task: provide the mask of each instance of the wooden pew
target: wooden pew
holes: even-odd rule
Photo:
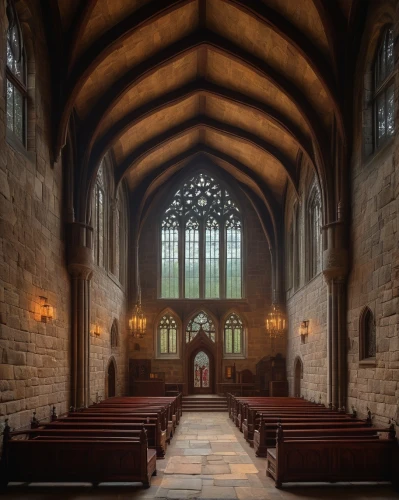
[[[150,486],[152,476],[156,474],[156,451],[148,449],[147,444],[146,432],[142,429],[138,439],[130,439],[126,440],[93,438],[79,439],[35,439],[25,440],[13,439],[25,431],[11,433],[7,425],[4,435],[2,456],[0,464],[0,482],[4,488],[10,481],[23,482],[91,482],[95,484],[102,482],[126,482],[141,481],[146,488]]]
[[[334,439],[320,437],[316,439],[302,439],[286,437],[285,426],[279,426],[276,439],[276,448],[268,450],[266,475],[274,478],[276,487],[281,488],[284,482],[309,482],[368,481],[394,481],[394,474],[393,465],[398,446],[394,434],[394,428],[384,429],[389,435],[389,439],[379,439],[366,437],[354,439],[338,436]]]
[[[81,430],[94,430],[93,435],[97,432],[99,436],[103,430],[108,430],[116,436],[121,435],[120,431],[135,431],[139,432],[144,428],[147,432],[147,439],[150,448],[156,449],[157,457],[164,458],[166,451],[166,435],[165,431],[161,431],[156,423],[138,422],[133,421],[127,422],[118,422],[111,418],[110,420],[93,420],[89,418],[80,420],[74,418],[64,419],[55,421],[41,426],[35,430],[38,436],[44,430],[53,430],[55,434],[61,434],[68,429],[76,431]]]
[[[366,422],[358,420],[356,421],[351,420],[343,421],[330,421],[326,422],[316,421],[307,422],[306,420],[293,423],[284,423],[284,428],[287,430],[303,431],[315,429],[320,431],[320,433],[326,432],[333,429],[340,430],[349,429],[349,431],[343,431],[348,432],[355,430],[357,428],[367,428]],[[276,431],[279,424],[277,421],[270,423],[264,423],[261,421],[259,428],[254,431],[254,449],[257,456],[262,457],[266,456],[268,447],[275,447]]]

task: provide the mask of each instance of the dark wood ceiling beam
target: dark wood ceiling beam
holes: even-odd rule
[[[281,164],[287,175],[296,193],[298,193],[298,185],[295,165],[292,162],[284,153],[273,145],[255,135],[237,127],[231,126],[209,118],[205,116],[199,116],[193,119],[188,120],[151,139],[140,146],[127,156],[123,162],[116,168],[116,184],[120,181],[127,171],[136,165],[151,153],[171,141],[185,134],[190,131],[204,127],[207,129],[215,130],[225,135],[233,137],[256,146],[267,154],[273,157]]]
[[[179,103],[194,95],[199,94],[211,95],[215,97],[261,113],[264,117],[284,133],[290,135],[309,160],[314,163],[314,161],[311,143],[304,133],[287,117],[283,115],[268,105],[239,93],[204,80],[197,80],[164,95],[127,114],[118,122],[114,125],[102,136],[98,139],[93,147],[91,157],[89,161],[90,168],[95,168],[105,154],[126,131],[152,115]]]
[[[78,6],[77,11],[74,17],[72,24],[72,28],[70,32],[69,39],[69,48],[67,58],[67,66],[68,70],[70,70],[75,61],[80,42],[89,21],[92,13],[98,2],[98,0],[86,0],[85,2],[81,2]]]
[[[196,0],[164,0],[161,2],[155,0],[150,3],[142,7],[113,27],[92,44],[71,68],[64,96],[64,104],[61,116],[59,121],[58,134],[56,149],[59,153],[65,141],[65,136],[67,124],[79,92],[90,75],[99,64],[128,37],[135,31],[153,22],[175,10]],[[80,38],[89,19],[93,8],[97,0],[90,0],[90,3],[82,6],[82,12],[79,23],[75,31],[75,35],[71,42],[70,54],[74,57]]]
[[[255,0],[221,0],[224,2],[233,5],[241,11],[260,21],[278,34],[288,43],[297,50],[306,61],[318,77],[333,105],[337,121],[340,125],[342,133],[344,134],[342,112],[342,98],[338,93],[336,78],[325,56],[306,35],[279,13],[262,2]]]
[[[86,137],[82,137],[84,153],[87,161],[91,153],[91,149],[100,132],[103,121],[129,90],[145,78],[184,55],[189,53],[201,46],[207,46],[228,58],[236,61],[258,74],[267,80],[287,97],[295,106],[307,124],[316,148],[323,159],[328,144],[323,124],[305,95],[291,82],[283,75],[272,68],[268,64],[238,47],[233,43],[209,31],[202,31],[189,36],[170,46],[129,71],[109,89],[102,96],[95,108],[83,123],[82,130],[86,132]]]

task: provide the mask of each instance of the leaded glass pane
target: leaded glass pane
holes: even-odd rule
[[[386,132],[385,115],[385,93],[383,93],[378,96],[377,101],[377,136],[378,142],[383,138],[384,138]]]
[[[193,217],[186,222],[185,239],[185,298],[199,298],[200,294],[199,283],[200,277],[199,264],[200,266],[199,243],[199,222]]]
[[[9,130],[14,131],[14,87],[11,82],[7,80],[7,126]]]
[[[216,219],[209,217],[206,223],[205,240],[205,298],[219,298],[219,290],[220,274],[219,265],[220,261],[219,240],[220,236],[219,231],[219,225]]]
[[[22,143],[24,140],[24,125],[23,121],[24,109],[23,111],[24,104],[24,100],[22,95],[20,91],[14,86],[14,133]]]
[[[241,251],[242,245],[241,238],[242,234],[240,218],[234,217],[230,217],[226,222],[226,298],[241,298],[242,294],[242,280],[241,276],[242,272]]]
[[[162,272],[161,295],[164,298],[179,298],[179,234],[178,229],[172,228],[162,228]]]
[[[199,388],[209,388],[210,384],[209,377],[209,358],[205,352],[201,351],[197,353],[194,359],[194,387]]]
[[[102,189],[98,188],[98,213],[97,211],[98,217],[98,228],[97,226],[98,234],[98,262],[97,262],[99,266],[104,267],[104,219],[105,221],[104,214],[104,194]]]
[[[159,348],[160,354],[177,354],[177,325],[176,321],[172,315],[166,314],[161,318],[158,326]]]
[[[394,122],[394,85],[392,85],[387,88],[386,95],[386,111],[387,117],[386,130],[387,136],[391,136],[393,135],[395,131]]]
[[[230,314],[225,323],[224,332],[225,354],[243,354],[243,326],[242,321],[238,315],[234,313]]]
[[[215,332],[216,332],[214,324],[212,320],[205,312],[202,311],[189,321],[186,330],[186,341],[187,343],[194,339],[201,329],[214,343],[215,341]]]

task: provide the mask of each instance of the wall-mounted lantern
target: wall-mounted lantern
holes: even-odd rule
[[[40,308],[41,321],[45,323],[50,322],[54,317],[54,307],[47,303],[47,298],[43,296],[40,296],[41,305]]]
[[[92,334],[97,335],[95,336],[99,336],[101,334],[101,330],[99,325],[97,324],[96,324],[93,329]]]
[[[301,323],[300,328],[301,343],[305,343],[306,339],[308,335],[308,330],[309,320],[303,320]]]

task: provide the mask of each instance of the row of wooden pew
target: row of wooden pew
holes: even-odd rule
[[[95,484],[102,482],[142,482],[145,488],[150,486],[152,476],[156,474],[156,459],[164,457],[168,444],[182,415],[181,394],[176,397],[114,397],[88,407],[77,410],[72,408],[68,414],[58,418],[54,410],[49,423],[38,422],[34,415],[31,425],[31,429],[12,432],[7,423],[4,431],[3,448],[0,466],[0,485],[5,486],[10,482],[91,482]]]
[[[344,408],[338,410],[299,398],[241,397],[229,395],[228,400],[229,415],[249,443],[255,450],[257,456],[267,458],[266,475],[273,478],[277,488],[288,482],[386,481],[395,483],[398,472],[398,445],[395,434],[395,427],[393,423],[387,428],[374,428],[370,411],[366,420],[359,419],[354,409],[351,414],[347,414]]]

